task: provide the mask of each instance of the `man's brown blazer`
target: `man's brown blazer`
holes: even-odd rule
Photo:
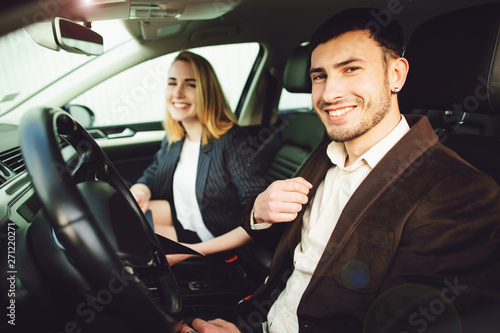
[[[441,144],[426,117],[405,115],[411,129],[382,159],[361,184],[346,204],[298,308],[299,332],[455,332],[488,332],[487,328],[500,326],[500,188],[489,176],[477,170]],[[279,240],[267,280],[242,307],[248,311],[239,318],[247,323],[259,317],[265,318],[270,307],[284,287],[293,269],[293,252],[300,240],[302,213],[293,222],[277,224],[266,230],[251,230],[249,223],[253,200],[248,206],[242,221],[244,227],[255,240],[267,243]],[[313,184],[310,199],[332,165],[326,154],[326,145],[317,151],[302,171],[301,176]],[[477,325],[484,325],[483,331]]]

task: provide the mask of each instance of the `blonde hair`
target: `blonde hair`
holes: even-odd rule
[[[195,73],[196,85],[196,107],[197,116],[203,126],[202,141],[202,145],[206,145],[210,140],[219,138],[238,123],[226,99],[219,81],[213,68],[209,62],[204,58],[194,53],[187,51],[181,51],[173,61],[184,61],[190,63],[193,67]],[[164,122],[164,126],[169,143],[177,141],[181,139],[185,136],[185,130],[181,122],[174,120],[171,116],[167,106],[166,116]]]

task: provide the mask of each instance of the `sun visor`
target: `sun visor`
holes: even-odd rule
[[[160,20],[198,20],[211,19],[219,17],[230,11],[242,2],[242,0],[234,0],[216,1],[212,0],[184,1],[161,1],[148,0],[137,2],[132,1],[130,5],[130,19],[151,20],[159,19]]]

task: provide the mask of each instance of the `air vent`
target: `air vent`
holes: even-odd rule
[[[0,153],[0,161],[12,171],[17,174],[18,174],[25,170],[25,166],[24,159],[23,159],[20,147],[18,147],[13,149]]]
[[[10,177],[11,179],[12,174],[10,170],[4,166],[5,165],[0,164],[0,188]]]

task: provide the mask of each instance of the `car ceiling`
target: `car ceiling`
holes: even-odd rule
[[[126,0],[40,0],[36,1],[22,0],[4,0],[1,5],[2,9],[0,16],[0,35],[19,27],[30,21],[35,21],[44,16],[43,11],[44,3],[46,13],[54,13],[71,19],[91,21],[107,19],[125,19],[127,28],[137,40],[152,40],[170,38],[176,39],[179,35],[183,36],[184,44],[209,44],[218,39],[219,43],[230,42],[239,42],[257,40],[269,43],[281,43],[289,41],[296,44],[307,40],[318,25],[334,14],[350,7],[374,7],[398,12],[396,16],[404,26],[407,37],[419,22],[444,12],[473,5],[495,2],[490,0],[458,0],[454,1],[414,0],[291,0],[220,0],[219,3],[231,3],[237,6],[231,11],[214,19],[204,20],[178,20],[171,18],[166,20],[150,19],[138,19],[128,20],[132,1]],[[145,0],[136,2],[169,6],[173,3],[210,3],[216,0],[200,0],[190,1],[178,0],[173,2],[165,0]],[[159,38],[158,31],[161,27],[163,36]],[[17,6],[16,12],[12,13],[9,9]],[[203,11],[199,13],[203,17]]]

